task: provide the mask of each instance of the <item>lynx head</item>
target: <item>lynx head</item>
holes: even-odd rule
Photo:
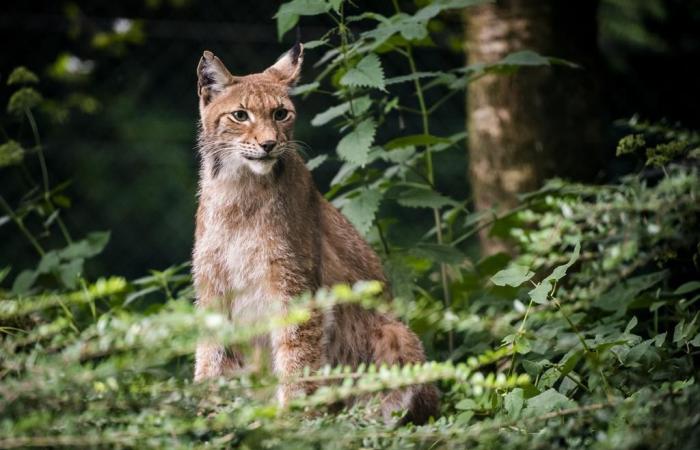
[[[296,113],[288,93],[298,80],[303,58],[303,45],[297,42],[294,47],[280,57],[277,62],[262,72],[244,76],[233,76],[220,59],[208,51],[204,52],[197,69],[199,104],[201,125],[200,138],[200,152],[205,166],[209,168],[212,176],[236,176],[244,170],[259,175],[266,175],[271,171],[278,159],[284,157],[285,152],[292,151],[292,132]]]

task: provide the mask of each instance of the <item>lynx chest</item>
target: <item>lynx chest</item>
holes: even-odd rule
[[[193,258],[195,282],[199,304],[209,306],[219,306],[237,324],[248,324],[268,319],[281,309],[281,300],[271,273],[272,262],[278,259],[279,254],[284,251],[282,243],[269,238],[271,231],[257,215],[249,218],[232,217],[231,208],[220,207],[203,211],[200,220]]]

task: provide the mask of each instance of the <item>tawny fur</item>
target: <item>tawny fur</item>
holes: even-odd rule
[[[301,44],[297,45],[263,73],[239,77],[232,76],[220,60],[206,51],[198,67],[201,124],[199,142],[201,160],[199,206],[197,213],[193,268],[198,307],[219,309],[227,314],[233,326],[243,326],[286,313],[292,298],[323,286],[367,280],[386,282],[380,259],[342,214],[320,195],[303,160],[296,151],[292,135],[295,111],[288,92],[298,79],[303,55]],[[357,366],[362,363],[406,364],[423,362],[425,358],[421,342],[404,324],[387,315],[367,310],[355,305],[342,305],[324,313],[315,313],[307,323],[278,331],[256,343],[259,347],[268,348],[274,372],[284,381],[307,366],[315,370],[325,364]],[[384,395],[382,399],[383,414],[388,418],[396,411],[407,411],[404,421],[420,423],[437,414],[438,394],[433,385],[419,385]],[[240,353],[215,342],[201,342],[196,351],[195,381],[230,374],[244,367],[246,363]],[[283,382],[277,394],[282,405],[299,392],[312,392],[316,385],[301,386]],[[267,155],[260,144],[271,141],[277,144]],[[234,111],[246,111],[246,120],[237,120]]]

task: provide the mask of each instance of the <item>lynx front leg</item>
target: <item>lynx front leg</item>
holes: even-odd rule
[[[243,363],[241,354],[233,349],[224,347],[224,346],[215,342],[207,341],[202,341],[197,345],[195,357],[195,368],[194,381],[200,381],[234,373],[242,367]]]
[[[302,324],[288,327],[273,333],[272,338],[273,363],[274,371],[280,379],[280,383],[277,394],[281,406],[286,406],[292,398],[299,395],[312,393],[317,387],[317,383],[295,381],[294,378],[302,374],[304,368],[308,367],[313,371],[320,367],[322,355],[322,321],[318,314],[314,314],[309,321]]]

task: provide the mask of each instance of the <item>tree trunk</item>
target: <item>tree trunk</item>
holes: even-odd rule
[[[467,114],[469,173],[476,209],[502,211],[516,206],[518,194],[537,189],[548,178],[555,176],[579,178],[592,178],[601,164],[599,107],[595,74],[598,62],[596,12],[597,0],[499,0],[495,3],[467,9],[465,13],[465,50],[468,63],[494,62],[515,51],[533,50],[543,55],[563,58],[581,65],[582,70],[559,66],[522,68],[514,75],[488,75],[469,84],[467,94]],[[480,236],[483,255],[510,250],[506,241],[485,229]]]

